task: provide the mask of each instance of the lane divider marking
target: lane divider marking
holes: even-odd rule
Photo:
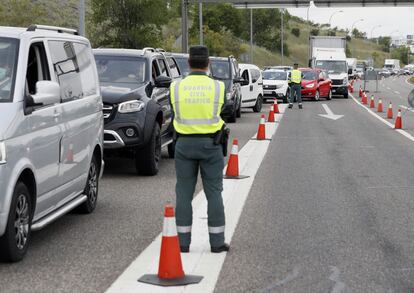
[[[188,274],[193,274],[202,275],[204,278],[199,284],[180,287],[159,287],[137,282],[138,278],[145,274],[157,273],[161,240],[162,234],[159,234],[147,248],[143,251],[138,256],[106,291],[107,293],[136,292],[213,292],[226,257],[227,253],[211,254],[206,221],[207,217],[207,202],[203,190],[197,194],[192,203],[193,207],[193,217],[192,240],[190,248],[190,253],[181,254],[184,271]],[[269,148],[270,141],[265,141],[249,140],[239,152],[239,168],[243,174],[249,175],[251,177],[241,180],[224,179],[222,193],[226,217],[226,227],[225,234],[227,243],[231,243],[232,238],[251,188],[254,182],[255,176]],[[280,124],[278,123],[266,123],[266,133],[269,133],[271,137],[275,134]],[[279,114],[275,117],[277,122],[281,121],[283,115]],[[287,105],[279,105],[284,111]],[[223,173],[227,170],[225,166]],[[160,211],[160,222],[162,214]],[[233,253],[231,249],[229,253]]]
[[[385,124],[389,127],[393,129],[395,125],[386,120],[374,112],[370,109],[366,107],[361,103],[351,94],[349,94],[356,104],[360,106],[365,109],[369,113],[379,120]],[[411,135],[411,134],[404,130],[400,129],[396,129],[396,131],[410,140],[414,142],[414,136]]]

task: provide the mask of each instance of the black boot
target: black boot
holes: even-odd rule
[[[302,104],[297,105],[299,106],[299,109],[303,109]]]
[[[213,253],[217,253],[226,252],[230,250],[230,246],[228,244],[224,243],[222,246],[216,247],[211,247],[211,252]]]
[[[189,246],[180,246],[180,249],[181,253],[189,253]]]
[[[293,104],[289,104],[288,108],[291,109],[293,108]]]

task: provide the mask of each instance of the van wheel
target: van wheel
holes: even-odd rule
[[[241,103],[240,103],[238,108],[236,112],[236,117],[239,118],[241,117]]]
[[[159,170],[159,163],[161,156],[161,139],[160,128],[159,124],[155,121],[151,137],[147,145],[142,148],[136,150],[135,161],[136,169],[138,174],[148,176],[152,176],[157,174]]]
[[[230,116],[226,119],[228,123],[235,123],[237,118],[237,113],[236,109],[234,109]]]
[[[288,103],[288,98],[290,98],[290,92],[289,88],[286,92],[286,94],[287,95],[283,96],[283,103],[286,103],[284,104]]]
[[[76,210],[77,211],[84,214],[89,214],[93,212],[96,207],[97,203],[99,182],[99,167],[96,159],[94,155],[93,157],[88,172],[88,176],[85,188],[83,194],[87,196],[87,200],[79,206]]]
[[[26,186],[23,182],[19,181],[16,185],[14,191],[6,228],[4,235],[0,239],[0,258],[5,261],[12,262],[16,262],[22,260],[26,254],[31,234],[31,220],[32,216],[31,213],[32,207],[30,194]]]
[[[257,113],[260,112],[261,112],[263,102],[262,98],[263,97],[259,95],[253,108],[253,111]]]

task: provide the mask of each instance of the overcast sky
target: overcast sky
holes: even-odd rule
[[[333,27],[337,26],[341,28],[346,28],[351,29],[352,24],[359,19],[364,19],[364,21],[357,22],[354,27],[367,33],[367,37],[371,38],[371,30],[374,37],[380,36],[389,36],[392,32],[392,37],[403,36],[405,37],[408,34],[414,34],[414,6],[412,7],[395,7],[373,8],[323,8],[311,7],[309,11],[309,19],[318,23],[328,23],[331,15],[337,11],[343,10],[343,13],[336,13],[332,18],[332,25]],[[307,8],[291,8],[293,9],[288,9],[289,13],[307,19]],[[373,28],[378,25],[382,27]]]

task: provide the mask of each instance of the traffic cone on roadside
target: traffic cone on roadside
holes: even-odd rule
[[[362,104],[367,105],[368,104],[367,97],[366,93],[364,91],[363,93],[362,100]]]
[[[377,111],[378,113],[382,113],[383,111],[382,99],[380,97],[378,104]]]
[[[158,274],[148,274],[141,277],[141,278],[137,281],[154,285],[165,286],[181,286],[199,283],[203,277],[199,276],[185,275],[182,266],[179,242],[175,219],[174,208],[168,204],[165,208],[164,218],[163,233],[161,245]]]
[[[397,118],[396,116],[395,127],[393,128],[398,129],[402,129],[402,120],[401,109],[398,109]]]
[[[370,108],[375,108],[375,102],[373,94],[371,97],[370,104]]]
[[[259,140],[266,140],[265,119],[265,115],[261,115],[260,123],[259,125],[256,139]]]
[[[238,150],[238,140],[234,138],[231,151],[226,170],[226,173],[224,177],[226,179],[242,179],[250,177],[248,176],[239,174]]]
[[[274,99],[274,105],[273,103],[274,110],[273,108],[274,114],[279,114],[280,112],[278,107],[278,103],[277,99]]]
[[[360,85],[359,93],[359,97],[362,98],[363,97],[363,93],[362,88]]]
[[[270,109],[267,122],[275,122],[274,111],[274,106],[270,106]]]
[[[389,119],[393,119],[393,111],[392,104],[390,101],[389,106],[387,112],[387,118]]]

